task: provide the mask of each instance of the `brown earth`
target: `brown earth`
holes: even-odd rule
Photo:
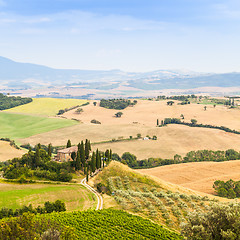
[[[1,162],[11,159],[15,157],[21,157],[24,153],[24,151],[22,150],[18,150],[15,148],[11,146],[10,146],[9,142],[4,141],[0,141],[0,162]]]
[[[160,179],[184,187],[200,192],[211,194],[214,194],[213,183],[217,180],[221,180],[226,181],[230,179],[236,180],[240,180],[240,160],[234,160],[236,161],[216,162],[205,162],[189,163],[177,164],[159,167],[154,168],[150,169],[142,169],[137,171],[147,175],[158,177]]]

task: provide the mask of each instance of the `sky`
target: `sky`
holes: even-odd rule
[[[137,71],[141,72],[165,69],[182,69],[203,72],[240,72],[240,0],[106,0],[0,0],[0,56],[6,57],[16,61],[40,64],[55,68],[74,69],[92,69],[101,70],[120,69],[126,71]]]

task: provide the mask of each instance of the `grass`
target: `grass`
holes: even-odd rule
[[[6,110],[8,112],[20,113],[29,114],[40,115],[55,116],[61,108],[62,109],[69,108],[74,106],[83,104],[87,102],[87,100],[73,99],[66,99],[46,98],[35,98],[34,97],[33,102],[23,105],[13,108]]]
[[[65,202],[68,211],[77,210],[82,210],[90,208],[95,208],[96,203],[95,200],[94,195],[81,185],[55,185],[33,184],[24,185],[18,184],[14,184],[0,183],[0,208],[4,207],[11,208],[15,209],[20,207],[20,206],[32,204],[35,207],[39,205],[43,205],[47,201],[55,201],[59,199]]]
[[[34,135],[38,134],[61,128],[72,126],[77,124],[77,122],[75,121],[64,119],[54,119],[36,116],[25,115],[8,113],[4,112],[1,112],[0,115],[0,136],[3,137],[7,137],[11,139],[25,138]]]

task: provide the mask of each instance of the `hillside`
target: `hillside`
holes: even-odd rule
[[[187,163],[158,167],[150,169],[146,169],[138,170],[138,172],[152,176],[158,177],[160,179],[184,187],[201,192],[210,194],[214,194],[213,183],[217,180],[221,180],[226,181],[230,179],[236,180],[240,180],[240,160],[234,160],[236,161],[218,162],[205,162]]]
[[[165,181],[142,174],[137,171],[133,170],[118,162],[112,161],[105,169],[89,182],[96,187],[100,183],[108,188],[107,194],[102,195],[109,206],[116,208],[121,208],[141,216],[149,218],[157,222],[165,225],[171,228],[179,229],[180,223],[186,221],[187,212],[198,211],[207,211],[210,204],[213,202],[219,201],[220,198],[214,198],[210,195],[204,194],[173,184],[165,182]],[[109,198],[108,194],[112,195],[111,202]]]
[[[11,146],[10,147],[10,143],[5,141],[0,141],[0,162],[3,162],[7,160],[11,159],[15,157],[21,157],[23,155],[25,151],[21,150],[19,150]]]
[[[119,70],[90,70],[68,69],[56,69],[36,64],[16,62],[0,56],[0,70],[1,68],[0,78],[1,82],[0,87],[5,93],[20,94],[33,97],[39,96],[70,97],[80,98],[81,97],[87,98],[92,97],[100,99],[107,96],[116,97],[129,96],[156,96],[160,90],[168,94],[179,94],[198,93],[203,93],[218,94],[222,96],[226,94],[235,94],[239,91],[240,85],[239,86],[240,73],[234,73],[217,74],[213,73],[201,73],[189,71],[175,70],[159,70],[148,72],[126,72]]]
[[[46,98],[35,98],[34,97],[33,102],[20,106],[12,108],[7,110],[7,112],[17,113],[35,115],[51,116],[55,116],[59,111],[59,110],[72,107],[79,105],[79,106],[87,102],[86,100],[74,99],[66,99]]]
[[[108,109],[98,106],[94,106],[92,100],[88,106],[82,106],[83,112],[77,115],[74,110],[64,113],[64,117],[70,119],[74,118],[80,120],[84,124],[69,127],[67,132],[62,129],[57,130],[32,136],[21,141],[25,143],[35,144],[39,142],[46,144],[50,142],[55,145],[64,145],[68,139],[72,139],[72,143],[77,144],[80,139],[90,139],[92,143],[107,141],[114,139],[129,139],[131,135],[134,138],[140,133],[142,137],[149,135],[150,137],[157,136],[157,141],[149,140],[150,141],[137,140],[102,143],[94,145],[94,149],[98,148],[105,149],[111,147],[112,150],[120,155],[127,151],[131,152],[141,159],[152,157],[171,158],[176,154],[184,155],[191,150],[209,149],[210,150],[225,150],[231,148],[239,150],[240,135],[228,133],[219,130],[203,128],[192,128],[187,126],[177,125],[171,125],[160,128],[156,127],[157,119],[161,122],[164,118],[171,117],[179,118],[183,113],[186,122],[190,122],[194,118],[200,123],[209,124],[228,127],[232,129],[240,130],[239,120],[240,118],[240,113],[239,109],[230,109],[221,105],[217,105],[214,109],[214,105],[207,105],[207,109],[205,112],[203,104],[192,103],[188,105],[177,105],[178,101],[172,106],[167,106],[167,101],[158,101],[138,100],[137,104],[133,107],[128,107],[122,110],[123,114],[121,118],[116,118],[115,114],[119,110]],[[100,124],[94,124],[90,123],[94,118],[102,123]]]
[[[10,183],[0,182],[0,208],[6,207],[9,208],[16,209],[26,205],[32,204],[33,207],[42,206],[47,201],[52,202],[61,199],[66,205],[67,211],[80,210],[94,209],[96,205],[94,195],[81,185],[47,184],[16,184]]]
[[[0,132],[0,136],[2,137],[6,137],[12,139],[16,139],[29,137],[33,135],[41,133],[50,131],[56,129],[63,128],[79,124],[75,121],[64,119],[57,119],[34,116],[17,114],[16,114],[4,112],[0,112],[0,126],[1,124]]]

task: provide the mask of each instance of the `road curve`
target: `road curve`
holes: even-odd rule
[[[85,177],[83,180],[82,178],[81,184],[87,188],[93,193],[94,193],[97,198],[98,203],[97,204],[96,210],[100,210],[103,209],[103,199],[101,195],[94,189],[89,185],[87,184],[86,179]]]

